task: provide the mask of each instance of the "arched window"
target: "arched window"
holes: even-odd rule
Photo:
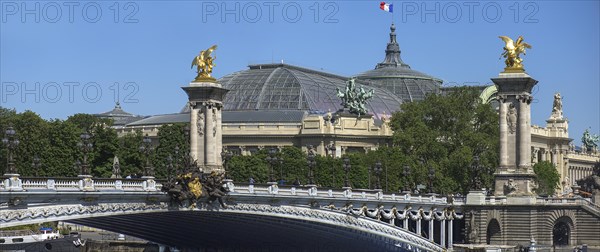
[[[501,244],[501,229],[499,223],[496,219],[492,219],[487,226],[486,241],[487,244]]]
[[[566,218],[562,217],[558,219],[553,227],[553,245],[560,246],[569,245],[570,238],[571,234],[571,229],[568,223]]]

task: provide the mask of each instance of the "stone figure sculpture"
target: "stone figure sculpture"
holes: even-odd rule
[[[517,124],[517,120],[516,109],[513,103],[510,103],[507,115],[507,120],[508,126],[510,133],[515,133]]]
[[[113,160],[113,166],[111,178],[121,178],[120,165],[119,160],[117,156],[115,156]]]
[[[467,238],[469,243],[477,243],[478,233],[478,229],[476,225],[475,216],[475,211],[471,210],[469,213],[469,222]]]
[[[552,117],[557,118],[562,118],[563,114],[562,107],[562,98],[559,92],[554,95],[554,99],[552,113]]]
[[[510,195],[517,191],[518,191],[519,187],[517,183],[512,179],[509,179],[504,185],[505,195]]]

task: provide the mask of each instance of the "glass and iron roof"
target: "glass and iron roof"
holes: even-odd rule
[[[257,65],[250,65],[248,70],[241,71],[225,76],[219,80],[223,87],[230,90],[223,103],[226,111],[261,110],[295,110],[329,112],[335,112],[342,108],[341,101],[336,95],[336,87],[343,91],[349,78],[328,73],[286,64],[261,64]],[[369,113],[378,118],[382,115],[389,115],[399,109],[402,100],[384,89],[370,86],[368,82],[357,81],[358,86],[365,86],[365,90],[375,89],[374,97],[366,103]]]

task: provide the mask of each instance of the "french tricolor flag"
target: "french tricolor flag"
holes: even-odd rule
[[[381,2],[380,5],[380,9],[385,11],[388,12],[393,13],[393,4],[388,4],[384,2]]]

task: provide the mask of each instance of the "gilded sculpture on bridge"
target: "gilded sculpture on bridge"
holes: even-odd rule
[[[212,52],[217,49],[217,45],[214,45],[209,48],[200,52],[193,60],[191,65],[192,69],[195,65],[197,68],[197,75],[194,82],[214,82],[217,80],[211,76],[212,71],[215,65],[213,61],[217,58],[214,56],[212,56]]]
[[[506,64],[505,73],[515,73],[524,72],[522,61],[520,54],[526,54],[526,48],[531,49],[532,47],[527,43],[523,42],[523,37],[520,35],[516,42],[510,38],[506,36],[498,36],[505,42],[504,51],[501,55],[502,57],[506,58],[505,63]]]
[[[219,201],[221,207],[226,208],[227,206],[223,201],[222,197],[226,196],[228,191],[223,183],[224,173],[220,173],[215,171],[209,174],[205,174],[199,168],[196,161],[192,161],[189,157],[181,173],[171,180],[163,184],[162,191],[166,192],[171,197],[171,205],[181,207],[197,208],[202,198],[205,198],[207,204],[212,204],[215,200]]]

